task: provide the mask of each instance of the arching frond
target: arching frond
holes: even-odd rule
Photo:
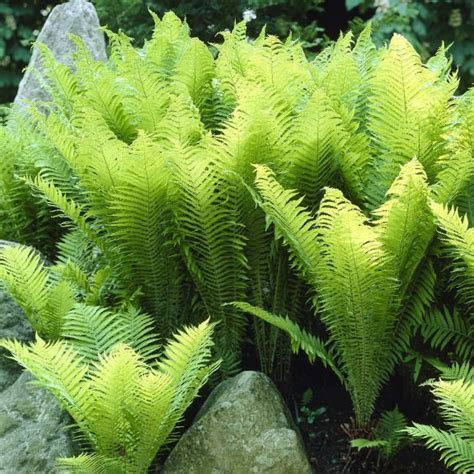
[[[75,296],[72,287],[65,281],[54,282],[41,257],[31,248],[20,246],[7,246],[0,249],[0,281],[24,311],[34,329],[43,336],[52,339],[59,337],[65,316],[75,303]]]

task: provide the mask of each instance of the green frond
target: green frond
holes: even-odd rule
[[[261,206],[267,215],[267,222],[271,222],[275,227],[275,235],[277,239],[282,238],[291,251],[295,264],[310,282],[314,282],[314,273],[319,258],[316,229],[313,216],[302,206],[303,198],[297,196],[295,191],[286,190],[277,182],[269,168],[262,166],[256,166],[256,186],[262,197]]]
[[[208,315],[215,321],[221,321],[216,333],[217,347],[234,353],[239,360],[240,346],[244,334],[245,318],[232,308],[221,306],[225,303],[245,298],[247,263],[244,252],[244,242],[243,231],[231,190],[224,185],[225,177],[217,166],[208,160],[205,153],[207,149],[192,149],[188,147],[179,147],[174,151],[173,162],[173,179],[174,189],[173,206],[180,245],[184,259]]]
[[[194,104],[201,110],[205,102],[209,99],[211,91],[211,81],[215,74],[214,70],[215,66],[212,54],[206,45],[196,38],[192,38],[179,59],[174,74],[174,81],[185,86]]]
[[[180,312],[182,264],[178,252],[174,247],[172,231],[174,226],[169,201],[169,183],[171,176],[161,149],[146,134],[141,134],[131,147],[130,154],[124,162],[120,173],[116,173],[116,184],[109,197],[108,216],[103,216],[116,255],[119,255],[122,277],[132,288],[141,287],[144,294],[143,303],[145,309],[155,317],[163,336],[167,337],[176,326]]]
[[[442,380],[453,380],[462,379],[469,383],[474,383],[474,367],[471,367],[470,362],[465,362],[461,364],[455,363],[453,365],[442,370]]]
[[[358,209],[345,199],[339,191],[332,189],[327,189],[319,210],[316,222],[320,250],[316,268],[317,278],[315,285],[322,320],[327,326],[331,342],[336,350],[338,363],[346,378],[346,382],[352,397],[357,421],[361,425],[369,420],[378,394],[384,382],[388,379],[397,357],[392,351],[393,333],[396,324],[399,307],[396,274],[390,257],[379,240],[377,230],[366,223],[367,219]]]
[[[305,200],[312,208],[316,207],[324,187],[330,184],[339,166],[340,157],[346,141],[342,121],[340,117],[335,111],[329,99],[323,91],[316,89],[307,103],[303,111],[297,116],[292,125],[293,142],[289,156],[285,157],[287,162],[288,185],[291,189],[296,189],[305,196]]]
[[[57,461],[56,466],[59,471],[72,474],[82,474],[86,473],[91,474],[123,474],[124,472],[121,464],[117,459],[109,458],[103,455],[97,454],[84,454],[84,453],[74,457],[64,458],[59,458]]]
[[[466,363],[460,366],[456,364],[443,371],[442,379],[436,381],[430,380],[423,385],[429,385],[439,407],[441,417],[448,427],[449,431],[438,429],[432,426],[415,423],[405,430],[413,437],[422,439],[428,448],[440,451],[442,460],[448,468],[460,473],[466,473],[474,471],[474,378],[472,368]]]
[[[470,228],[467,216],[461,217],[456,208],[451,208],[432,202],[431,207],[436,219],[445,256],[449,259],[450,283],[457,291],[460,302],[466,305],[469,311],[474,307],[474,230]]]
[[[464,317],[455,307],[451,313],[445,306],[442,310],[436,309],[431,310],[426,316],[421,326],[421,333],[425,342],[429,342],[434,349],[443,350],[449,345],[453,347],[456,355],[462,360],[470,360],[474,355],[474,324],[469,322],[469,316]]]
[[[371,93],[369,100],[369,118],[367,126],[375,152],[375,159],[369,199],[373,204],[381,204],[386,191],[398,173],[399,167],[415,157],[422,163],[428,175],[433,177],[435,173],[435,164],[444,151],[444,143],[443,136],[451,116],[446,112],[448,103],[454,93],[454,87],[444,82],[435,88],[436,75],[422,65],[419,57],[407,40],[395,33],[386,52],[382,55],[370,81]]]
[[[26,178],[24,181],[41,195],[49,205],[57,210],[61,216],[67,219],[76,227],[80,230],[99,248],[103,251],[105,249],[102,241],[89,223],[87,213],[81,204],[79,204],[67,198],[63,193],[53,182],[44,180],[39,174],[34,179]]]
[[[23,310],[36,331],[45,337],[53,339],[59,336],[66,313],[71,309],[75,302],[75,295],[70,285],[64,281],[54,283],[41,257],[33,249],[22,246],[5,246],[0,251],[0,280],[4,286]]]
[[[68,66],[57,61],[48,47],[44,44],[40,43],[36,43],[34,47],[38,49],[40,53],[42,69],[41,72],[45,80],[46,89],[51,95],[56,107],[60,108],[63,113],[71,112],[73,103],[79,93],[77,80],[72,70]]]
[[[89,417],[95,401],[90,394],[90,384],[86,377],[89,368],[68,344],[63,341],[47,343],[37,336],[35,341],[27,345],[13,340],[0,340],[0,346],[12,353],[13,359],[34,375],[36,384],[50,391],[71,415],[85,436],[87,441],[92,444],[94,439],[90,430]]]
[[[240,310],[255,316],[288,334],[290,338],[293,352],[298,353],[300,349],[307,355],[310,362],[313,363],[317,357],[325,366],[329,366],[342,381],[342,377],[338,370],[332,354],[330,352],[322,340],[310,334],[287,316],[285,317],[273,314],[260,308],[256,307],[244,302],[232,302],[231,304]]]
[[[474,442],[460,438],[456,434],[434,428],[432,426],[414,423],[412,427],[407,428],[408,434],[412,436],[423,440],[428,448],[441,452],[440,458],[446,465],[449,468],[460,474],[469,474],[474,468]]]
[[[386,251],[392,258],[397,269],[397,275],[401,285],[400,292],[404,294],[425,254],[434,234],[435,226],[428,200],[428,187],[427,178],[422,165],[417,159],[410,161],[402,167],[398,176],[394,181],[387,193],[388,200],[371,214],[378,218],[377,227],[380,233],[380,238]]]
[[[215,324],[210,324],[209,321],[205,321],[196,327],[186,327],[175,335],[173,339],[169,341],[164,350],[162,358],[157,365],[157,370],[169,376],[177,384],[190,382],[191,376],[201,370],[211,360],[211,348],[213,344],[211,337],[214,331]]]
[[[118,344],[127,344],[137,352],[146,361],[155,359],[158,354],[157,335],[153,334],[154,330],[153,319],[132,307],[126,312],[115,312],[99,307],[78,304],[66,314],[61,333],[64,340],[70,343],[76,352],[88,363],[97,362],[103,354],[108,354]]]
[[[131,472],[145,474],[160,448],[170,439],[170,435],[201,387],[218,367],[219,363],[211,363],[211,351],[213,326],[206,321],[194,328],[184,328],[165,348],[163,359],[154,367],[147,365],[143,357],[124,343],[117,344],[107,353],[101,354],[98,360],[88,364],[65,340],[47,344],[39,338],[29,345],[3,340],[0,345],[13,353],[14,358],[35,376],[37,384],[51,391],[71,415],[94,454],[59,460],[59,466],[69,472],[85,472],[115,472],[120,473]],[[143,331],[135,325],[134,335]]]

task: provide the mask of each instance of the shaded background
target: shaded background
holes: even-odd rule
[[[474,0],[206,0],[92,0],[98,11],[102,23],[113,30],[121,29],[140,45],[151,30],[153,22],[148,12],[148,7],[160,15],[171,9],[180,17],[186,17],[194,35],[208,42],[219,42],[218,32],[231,27],[235,21],[242,20],[244,13],[249,19],[249,34],[253,36],[266,24],[268,32],[285,38],[291,32],[294,37],[301,38],[308,54],[315,54],[337,37],[341,31],[351,29],[357,34],[369,20],[372,21],[376,43],[381,44],[389,39],[395,31],[408,37],[425,59],[435,52],[443,40],[447,44],[453,43],[450,51],[461,75],[461,90],[466,89],[474,80]],[[0,103],[10,102],[14,97],[23,69],[28,63],[31,45],[51,8],[62,1],[48,0],[0,0]]]

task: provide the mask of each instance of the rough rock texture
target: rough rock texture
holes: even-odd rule
[[[32,339],[33,335],[33,331],[29,322],[23,312],[8,294],[0,290],[0,338],[13,338],[24,341]],[[22,368],[14,361],[6,357],[8,354],[2,349],[0,349],[0,392],[15,382],[22,372]]]
[[[299,434],[280,395],[268,377],[261,373],[248,371],[220,384],[212,393],[198,414],[193,424],[184,434],[166,461],[163,473],[168,474],[245,474],[249,473],[304,474],[312,472]]]
[[[51,394],[28,383],[32,379],[29,374],[23,373],[14,384],[0,394],[0,472],[29,474],[34,473],[53,473],[56,459],[60,457],[70,456],[74,454],[70,436],[65,429],[70,422],[69,418],[60,409],[59,405]]]
[[[69,2],[57,6],[52,10],[43,27],[37,39],[38,43],[43,43],[50,48],[55,58],[64,64],[71,64],[71,54],[74,50],[74,45],[69,38],[70,34],[81,37],[95,59],[104,61],[107,59],[103,34],[99,29],[100,25],[96,11],[92,3],[84,0],[70,0]],[[41,58],[38,50],[34,49],[29,65],[29,69],[21,80],[15,102],[17,104],[23,104],[27,101],[43,101],[48,100],[49,96],[35,77],[35,70],[41,70]]]

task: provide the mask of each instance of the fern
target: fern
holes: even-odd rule
[[[374,439],[366,439],[360,438],[351,440],[351,446],[359,450],[364,449],[377,449],[381,458],[386,462],[390,461],[406,440],[406,435],[405,430],[407,425],[407,421],[404,415],[396,407],[394,410],[384,411],[381,415],[374,429]]]
[[[54,282],[42,259],[33,249],[22,246],[7,246],[0,249],[0,281],[24,311],[35,331],[44,336],[53,339],[59,337],[66,315],[75,303],[75,295],[71,286],[65,281]]]
[[[314,362],[316,358],[319,358],[325,366],[329,366],[342,380],[342,376],[338,370],[332,354],[331,355],[324,343],[320,339],[313,336],[303,329],[302,329],[293,321],[288,318],[272,314],[266,311],[243,302],[233,302],[232,305],[241,310],[257,317],[283,331],[287,333],[291,340],[292,349],[296,354],[301,349],[307,355],[310,362]]]
[[[218,363],[211,363],[211,337],[214,326],[205,322],[194,328],[187,328],[177,334],[175,339],[168,343],[162,359],[155,367],[147,366],[144,359],[129,346],[122,343],[116,345],[95,363],[88,363],[68,343],[61,341],[47,344],[39,338],[28,346],[14,341],[2,341],[1,345],[12,352],[14,358],[35,376],[36,384],[51,391],[73,418],[93,453],[83,454],[76,458],[61,459],[58,465],[68,471],[81,472],[85,469],[90,469],[94,472],[130,472],[145,473],[160,448],[166,444],[175,426],[206,380],[218,368]]]
[[[439,406],[440,414],[449,430],[442,430],[429,425],[415,423],[406,430],[411,436],[423,440],[428,448],[433,449],[440,452],[440,458],[448,468],[460,473],[472,472],[474,468],[474,382],[471,368],[467,364],[462,366],[455,366],[447,370],[447,380],[442,377],[439,381],[431,381],[426,384],[432,388],[432,392]]]
[[[432,348],[443,351],[449,344],[453,346],[455,354],[462,360],[469,360],[472,358],[474,349],[474,326],[470,321],[470,317],[464,318],[455,307],[452,313],[445,306],[442,310],[436,309],[429,312],[421,327],[421,333],[425,341],[429,341]]]

